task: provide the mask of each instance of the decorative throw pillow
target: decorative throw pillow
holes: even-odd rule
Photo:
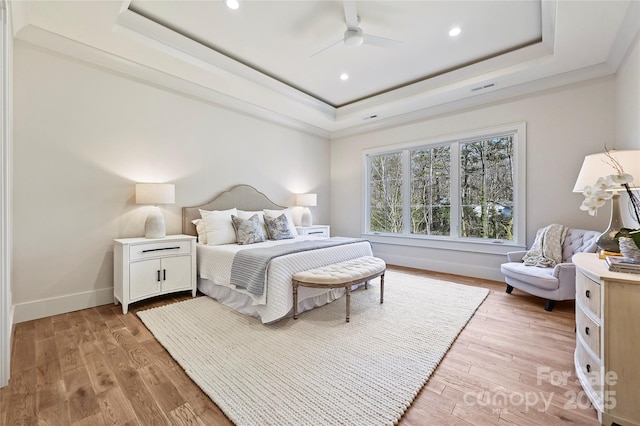
[[[231,219],[231,215],[237,215],[237,208],[220,211],[217,210],[213,211],[199,210],[205,225],[208,245],[216,245],[236,243],[236,234]]]
[[[237,243],[241,245],[257,243],[265,241],[265,237],[262,228],[258,215],[255,214],[248,219],[243,219],[234,215],[231,216],[232,221],[236,234]]]
[[[191,222],[196,226],[196,230],[198,237],[198,242],[202,244],[207,244],[206,232],[206,228],[203,219],[195,219]]]
[[[288,221],[288,225],[293,237],[294,238],[298,236],[297,230],[296,230],[294,222],[292,218],[291,210],[288,208],[282,210],[278,210],[264,209],[263,211],[265,217],[270,217],[275,218],[283,214],[285,215]]]
[[[243,219],[247,219],[251,218],[254,214],[257,215],[261,225],[264,236],[265,234],[265,239],[268,236],[264,221],[264,215],[263,211],[246,211],[238,209],[237,212],[238,212],[237,216]]]
[[[285,214],[283,214],[275,218],[271,217],[265,215],[264,219],[268,234],[270,239],[274,240],[291,239],[296,237],[292,232],[290,227],[289,222]]]

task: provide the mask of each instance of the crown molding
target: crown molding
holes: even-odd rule
[[[199,84],[188,81],[171,74],[166,73],[90,46],[31,25],[26,25],[18,32],[18,39],[24,42],[104,68],[124,76],[137,79],[160,88],[169,89],[193,98],[246,115],[324,138],[329,138],[329,131],[274,111],[250,103],[240,99],[217,91]]]

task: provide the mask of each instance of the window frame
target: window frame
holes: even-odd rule
[[[526,248],[526,122],[519,122],[488,128],[475,130],[462,133],[412,141],[363,150],[364,184],[364,197],[362,235],[374,242],[411,246],[502,254],[517,248]],[[513,211],[514,217],[513,240],[494,240],[478,238],[459,237],[460,219],[460,155],[459,148],[461,143],[482,140],[505,135],[513,135],[514,175],[514,186],[513,191],[514,207]],[[410,197],[410,165],[409,160],[411,150],[427,149],[445,145],[451,146],[451,166],[450,187],[455,189],[451,191],[451,200],[457,202],[451,204],[451,236],[443,236],[411,234],[408,222],[410,215],[409,203]],[[399,153],[403,156],[403,233],[388,233],[369,230],[371,216],[370,209],[370,158],[374,156]]]

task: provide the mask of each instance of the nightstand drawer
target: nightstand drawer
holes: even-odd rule
[[[191,241],[168,241],[164,242],[158,242],[133,245],[130,246],[129,255],[129,260],[135,260],[167,256],[184,255],[189,255],[191,252]]]
[[[599,356],[600,356],[600,326],[596,323],[585,313],[577,306],[576,313],[576,325],[577,331],[593,352]]]
[[[600,285],[587,277],[579,271],[576,271],[576,298],[581,304],[583,306],[591,311],[596,318],[601,318],[601,290]]]
[[[313,236],[322,237],[330,237],[330,226],[326,225],[313,225],[308,227],[302,226],[295,227],[299,235]]]

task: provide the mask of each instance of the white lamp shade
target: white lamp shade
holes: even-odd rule
[[[317,206],[317,194],[313,194],[312,193],[308,194],[298,194],[296,198],[296,204],[299,206],[309,207],[313,206]]]
[[[148,183],[136,183],[136,204],[148,204],[152,205],[167,204],[171,204],[175,203],[175,186],[172,184]]]
[[[572,192],[583,192],[585,186],[593,186],[600,177],[605,177],[610,175],[617,174],[617,170],[612,164],[611,159],[604,153],[599,153],[586,156]],[[640,188],[640,150],[613,150],[608,153],[617,160],[626,174],[630,174],[634,180],[629,186],[633,188]],[[621,189],[622,185],[618,188],[612,188],[612,190]]]

